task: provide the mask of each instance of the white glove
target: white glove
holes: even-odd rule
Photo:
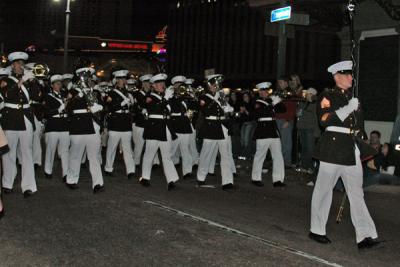
[[[147,109],[143,108],[145,109],[142,109],[142,113],[143,115],[147,114]]]
[[[62,103],[58,109],[58,112],[61,113],[65,110],[65,105],[63,104]]]
[[[228,106],[225,106],[223,107],[224,113],[230,113],[234,111],[233,106],[232,108],[229,104]]]
[[[96,103],[94,103],[94,104],[90,109],[92,113],[96,113],[103,110],[103,106]]]
[[[173,96],[174,92],[173,88],[167,88],[165,92],[164,98],[167,100],[168,100]]]
[[[282,101],[282,99],[278,96],[272,96],[269,98],[271,98],[273,106],[274,106]]]
[[[128,105],[129,105],[130,101],[129,99],[126,99],[122,101],[121,104],[122,107]]]
[[[358,109],[359,102],[358,98],[352,98],[346,106],[342,107],[335,111],[337,115],[342,122],[354,111]]]

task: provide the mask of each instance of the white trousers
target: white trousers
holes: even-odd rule
[[[121,143],[122,147],[123,157],[126,169],[126,174],[135,173],[135,163],[133,157],[132,147],[131,144],[132,134],[131,132],[127,132],[109,131],[108,134],[107,150],[106,155],[106,160],[105,171],[109,172],[113,172],[113,166],[115,158],[119,143]]]
[[[53,166],[56,149],[61,159],[62,175],[64,178],[68,173],[68,161],[69,153],[70,139],[69,132],[46,132],[45,135],[46,150],[45,161],[45,165],[44,169],[46,174],[52,174],[53,170]]]
[[[281,148],[281,142],[280,138],[268,138],[264,139],[256,139],[256,151],[253,162],[252,175],[252,181],[262,181],[262,170],[264,161],[269,149],[271,151],[272,161],[273,161],[272,174],[272,178],[273,182],[284,181],[285,174],[285,170],[284,161]]]
[[[365,203],[362,185],[363,185],[363,173],[359,150],[356,147],[356,165],[350,166],[338,165],[325,162],[320,162],[320,166],[317,178],[312,197],[311,212],[311,232],[320,235],[326,235],[326,225],[328,218],[332,200],[332,191],[339,177],[341,177],[344,184],[350,205],[351,220],[355,228],[356,236],[356,243],[360,242],[365,238],[369,237],[374,238],[378,237],[375,225],[370,215]]]
[[[145,152],[143,157],[142,170],[142,178],[150,180],[152,167],[154,159],[159,148],[161,153],[164,172],[167,182],[168,183],[172,182],[176,182],[179,178],[175,167],[171,159],[171,148],[172,140],[170,131],[166,127],[167,141],[150,140],[146,140],[146,147]]]
[[[221,167],[222,185],[233,183],[232,160],[228,157],[230,156],[229,149],[229,144],[230,138],[229,138],[227,129],[224,126],[223,129],[225,138],[221,140],[205,139],[203,141],[203,145],[201,150],[198,169],[197,174],[197,181],[205,181],[207,175],[209,171],[213,158],[212,158],[215,153],[215,149],[219,150],[221,158]],[[215,158],[214,163],[215,165]]]
[[[199,159],[199,154],[197,149],[196,136],[196,132],[192,125],[192,129],[193,133],[191,134],[190,135],[189,148],[192,158],[193,165],[198,165]]]
[[[172,142],[172,144],[171,155],[175,155],[179,147],[180,154],[182,158],[182,171],[183,175],[185,175],[191,173],[193,164],[192,160],[192,156],[189,149],[190,141],[190,134],[177,134],[177,139]]]
[[[108,138],[108,130],[106,129],[104,129],[101,135],[101,145],[102,147],[106,147],[107,146]]]
[[[218,152],[218,146],[215,146],[215,147],[212,153],[211,160],[208,173],[214,174],[215,172],[215,168]],[[232,137],[228,136],[228,145],[229,157],[230,165],[232,173],[236,173],[236,168],[233,157],[232,150],[231,138]]]
[[[133,151],[134,158],[134,162],[139,165],[141,162],[141,160],[143,149],[145,142],[144,138],[143,137],[144,128],[138,127],[133,124],[132,125],[132,136],[134,144],[134,153]],[[160,163],[159,159],[157,154],[156,153],[153,164],[155,164],[159,165]]]
[[[43,125],[34,115],[34,120],[36,129],[35,130],[33,134],[33,163],[41,166],[42,164],[42,154],[41,139],[43,131]]]
[[[100,127],[94,122],[95,130],[95,134],[81,135],[70,135],[71,145],[69,155],[69,168],[67,178],[67,183],[72,184],[78,183],[79,179],[81,163],[82,159],[85,149],[89,160],[89,168],[92,178],[92,187],[94,188],[95,185],[103,185],[104,183],[101,168],[99,157],[100,151],[101,141],[100,132]]]
[[[17,154],[17,148],[19,147],[19,152],[21,156],[20,161],[22,165],[22,173],[21,186],[22,192],[29,190],[36,192],[37,190],[35,178],[34,165],[32,156],[33,142],[33,129],[32,124],[24,115],[26,130],[22,131],[17,131],[5,130],[5,135],[8,141],[8,145],[10,149],[10,151],[2,156],[3,168],[3,175],[2,179],[4,188],[11,189],[13,188],[14,181],[17,174],[16,158]]]

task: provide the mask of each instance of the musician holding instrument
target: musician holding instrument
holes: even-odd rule
[[[75,72],[79,80],[74,88],[69,91],[72,96],[68,101],[66,107],[67,113],[70,120],[70,136],[71,144],[69,156],[69,169],[67,177],[66,186],[73,190],[78,188],[78,184],[82,159],[85,149],[89,160],[90,172],[92,179],[92,184],[93,192],[96,193],[104,191],[103,175],[101,170],[100,155],[101,142],[100,135],[101,127],[98,121],[98,114],[104,107],[96,102],[97,96],[92,94],[92,88],[89,88],[89,83],[91,78],[95,71],[93,68],[84,66],[79,68]]]
[[[1,89],[1,93],[4,99],[4,107],[1,112],[2,113],[1,124],[9,144],[10,152],[2,156],[3,168],[3,193],[11,193],[13,188],[14,180],[17,174],[16,158],[17,154],[17,150],[19,147],[21,156],[22,170],[21,188],[25,198],[29,197],[37,191],[34,168],[32,147],[33,133],[35,129],[34,119],[34,115],[30,105],[31,97],[27,81],[34,78],[32,73],[24,69],[25,62],[28,60],[28,55],[24,52],[13,52],[7,57],[11,63],[11,71],[10,75],[2,80],[0,85]]]
[[[203,138],[203,145],[201,150],[197,175],[198,186],[202,186],[206,184],[205,181],[206,177],[209,172],[209,167],[213,159],[213,152],[217,149],[219,150],[221,159],[222,190],[229,190],[234,188],[233,183],[232,158],[231,160],[230,143],[231,140],[228,132],[229,126],[225,114],[233,111],[232,107],[222,102],[224,101],[220,96],[219,92],[222,88],[223,75],[219,74],[214,74],[206,77],[207,87],[207,92],[199,97],[199,104],[204,120],[199,129],[199,138]]]
[[[131,144],[132,136],[132,117],[130,113],[130,108],[133,103],[133,96],[127,92],[127,79],[129,74],[129,70],[121,69],[113,72],[113,76],[116,80],[116,85],[108,94],[106,98],[106,104],[108,108],[108,117],[107,121],[108,133],[108,137],[106,157],[106,163],[104,168],[106,176],[113,176],[113,166],[118,145],[121,141],[124,162],[125,164],[127,179],[133,179],[135,174],[135,165],[133,157],[133,153]]]
[[[321,94],[317,103],[317,114],[320,125],[325,129],[314,151],[314,157],[320,161],[320,166],[312,198],[311,213],[311,225],[309,237],[317,242],[325,244],[332,243],[326,235],[326,225],[332,200],[332,190],[340,176],[342,178],[349,200],[351,217],[356,233],[356,240],[359,249],[372,248],[379,244],[376,228],[365,203],[363,189],[363,178],[362,159],[370,158],[373,154],[359,136],[364,132],[364,123],[359,105],[359,100],[352,96],[352,84],[353,80],[352,71],[352,61],[342,61],[329,67],[328,72],[332,73],[336,86]]]
[[[287,110],[279,96],[273,95],[272,96],[273,90],[270,82],[263,82],[256,85],[256,87],[259,91],[259,99],[256,99],[253,117],[256,119],[257,123],[256,129],[253,137],[256,141],[256,151],[253,162],[252,173],[252,184],[261,187],[265,184],[262,183],[262,169],[264,161],[268,151],[270,149],[273,163],[272,170],[273,187],[284,187],[285,169],[281,146],[280,133],[279,133],[276,121],[276,113],[283,113]]]
[[[44,96],[44,116],[46,120],[45,129],[45,139],[46,147],[44,172],[46,178],[50,179],[52,178],[54,158],[57,150],[61,160],[62,174],[63,182],[66,182],[66,178],[68,173],[68,163],[70,142],[68,117],[65,108],[65,99],[62,95],[62,82],[63,76],[55,74],[51,76],[50,80],[51,84],[51,92],[50,92]]]

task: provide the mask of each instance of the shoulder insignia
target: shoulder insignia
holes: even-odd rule
[[[328,100],[325,96],[321,101],[320,103],[321,107],[321,109],[330,108],[331,106],[330,100]]]

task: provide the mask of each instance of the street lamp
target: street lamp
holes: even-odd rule
[[[70,4],[71,0],[66,0],[68,1],[67,2],[65,13],[65,27],[64,46],[63,67],[64,74],[65,73],[67,72],[68,62],[68,50],[69,32],[69,19],[71,11],[70,10]],[[60,0],[52,0],[55,2],[60,2]],[[75,0],[72,0],[73,1]]]

